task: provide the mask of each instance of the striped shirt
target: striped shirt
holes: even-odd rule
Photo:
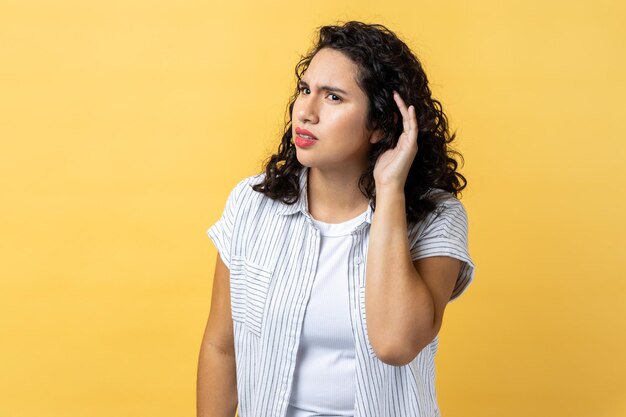
[[[308,210],[307,189],[308,168],[304,167],[300,176],[300,197],[295,204],[289,205],[254,191],[250,186],[263,181],[264,173],[248,177],[240,181],[229,194],[222,217],[206,231],[217,248],[221,258],[230,271],[230,288],[240,417],[285,417],[289,403],[302,325],[318,264],[320,249],[320,235]],[[435,417],[440,415],[435,388],[434,358],[438,347],[438,336],[410,362],[402,367],[385,364],[377,357],[369,341],[365,311],[365,269],[370,227],[374,213],[369,205],[363,221],[351,234],[352,240],[348,268],[349,308],[356,353],[354,417]],[[462,260],[462,265],[450,301],[461,295],[473,279],[475,266],[469,255],[467,214],[461,202],[448,192],[438,189],[431,189],[437,196],[437,208],[419,222],[409,223],[407,233],[412,260],[433,256],[449,256]]]

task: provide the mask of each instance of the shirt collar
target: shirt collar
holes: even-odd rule
[[[300,192],[298,201],[291,205],[281,202],[276,214],[285,215],[291,215],[297,213],[301,213],[311,220],[311,216],[308,210],[308,179],[309,167],[303,166],[299,175],[299,186]],[[371,225],[373,214],[374,214],[370,204],[368,204],[367,211],[364,221]]]

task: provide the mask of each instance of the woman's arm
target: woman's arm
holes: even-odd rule
[[[197,379],[197,417],[234,417],[238,404],[234,344],[230,297],[230,272],[218,254],[215,269],[210,313],[203,338],[199,356]]]
[[[402,115],[403,131],[396,146],[379,156],[374,171],[376,187],[376,210],[371,225],[366,268],[366,282],[365,299],[369,339],[378,357],[388,364],[399,366],[409,363],[437,334],[441,326],[445,307],[452,293],[460,268],[460,261],[451,257],[439,257],[427,258],[412,262],[409,248],[405,206],[404,186],[411,166],[418,150],[417,140],[418,128],[414,105],[408,108],[400,96],[394,92],[394,98]]]
[[[366,270],[366,314],[370,341],[379,358],[386,363],[397,366],[405,365],[415,358],[420,351],[435,338],[442,324],[444,310],[451,295],[461,266],[459,260],[451,257],[430,257],[411,262],[408,242],[404,194],[402,189],[397,190],[377,188],[376,212],[371,225]]]

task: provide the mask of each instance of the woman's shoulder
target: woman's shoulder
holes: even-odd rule
[[[253,189],[254,186],[263,182],[265,178],[265,173],[261,173],[248,176],[241,179],[232,189],[230,193],[229,198],[238,209],[244,209],[248,210],[261,205],[262,201],[269,198],[264,194]]]
[[[467,213],[463,204],[454,194],[445,190],[436,188],[431,188],[423,195],[435,202],[434,208],[423,216],[419,221],[413,222],[409,222],[408,227],[409,242],[413,259],[416,259],[420,251],[431,250],[439,245],[444,244],[444,240],[456,240],[467,245],[468,221]]]
[[[434,223],[446,221],[448,219],[458,217],[463,218],[467,218],[466,210],[463,203],[452,193],[443,189],[437,188],[431,188],[423,194],[422,199],[428,199],[434,202],[435,206],[431,211],[424,214],[419,221],[413,222],[409,225],[409,229],[419,230],[423,230]]]
[[[429,188],[424,194],[423,198],[427,198],[436,203],[435,211],[441,211],[446,208],[463,207],[463,203],[452,193],[446,190],[439,188]]]
[[[233,188],[233,192],[240,194],[241,193],[247,193],[254,192],[251,187],[264,181],[265,173],[254,174],[241,179]]]

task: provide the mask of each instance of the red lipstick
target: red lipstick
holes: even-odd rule
[[[313,133],[305,129],[297,127],[296,132],[295,144],[300,147],[303,148],[309,147],[315,144],[318,140]]]

